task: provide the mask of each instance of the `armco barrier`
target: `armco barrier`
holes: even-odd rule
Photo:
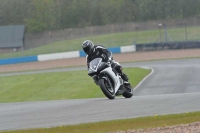
[[[34,56],[23,57],[15,58],[4,59],[0,59],[0,65],[10,64],[14,64],[21,63],[30,62],[45,61],[50,60],[63,59],[70,58],[85,57],[86,55],[83,50],[79,50],[81,51],[76,51],[66,52],[58,53],[46,54]],[[118,53],[132,52],[136,51],[136,46],[134,45],[129,45],[131,46],[126,46],[118,47],[108,48],[108,50],[110,50],[113,54]]]
[[[70,52],[66,52],[58,53],[48,54],[38,55],[38,61],[42,61],[53,60],[59,59],[72,58],[81,57],[79,55],[79,51],[72,51]]]
[[[38,60],[37,56],[29,56],[25,57],[14,58],[4,59],[0,59],[0,65],[11,64],[21,63],[30,62],[34,62],[38,61]]]

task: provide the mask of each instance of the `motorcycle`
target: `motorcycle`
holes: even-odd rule
[[[102,62],[102,58],[95,58],[97,59],[93,59],[89,64],[89,66],[88,75],[91,77],[95,77],[97,80],[97,85],[99,85],[102,91],[106,97],[110,99],[114,99],[116,97],[114,96],[122,95],[126,98],[131,98],[133,95],[133,90],[131,86],[126,86],[124,85],[124,81],[121,77],[119,73],[113,68],[111,67],[111,63],[107,62]]]

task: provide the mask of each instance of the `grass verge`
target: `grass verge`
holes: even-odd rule
[[[0,103],[13,102],[39,101],[50,100],[73,99],[92,98],[96,98],[105,97],[102,92],[99,88],[87,74],[87,70],[83,71],[62,72],[50,73],[32,74],[28,75],[8,76],[0,77]],[[124,71],[129,77],[131,83],[133,87],[137,85],[144,77],[150,73],[150,70],[148,70],[140,68],[125,68]]]
[[[190,113],[176,114],[168,115],[164,115],[156,116],[158,115],[153,116],[136,118],[132,119],[128,119],[118,120],[107,121],[94,123],[83,124],[67,126],[62,126],[54,128],[38,129],[22,130],[16,131],[12,131],[0,132],[3,133],[95,133],[101,133],[114,131],[123,130],[127,130],[150,128],[162,127],[175,125],[186,124],[200,121],[200,112],[194,112]]]

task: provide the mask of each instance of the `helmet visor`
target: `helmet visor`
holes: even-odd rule
[[[90,53],[90,47],[86,47],[84,48],[83,49],[86,54],[88,54]]]

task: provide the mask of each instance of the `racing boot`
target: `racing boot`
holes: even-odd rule
[[[124,81],[124,85],[126,86],[130,86],[130,83],[128,81],[128,76],[122,72],[121,75],[121,77]]]
[[[119,73],[121,77],[124,81],[124,85],[129,87],[130,85],[130,83],[128,81],[128,76],[122,72],[123,68],[121,67],[122,66],[117,63],[113,63],[114,65],[113,66],[115,70]]]

